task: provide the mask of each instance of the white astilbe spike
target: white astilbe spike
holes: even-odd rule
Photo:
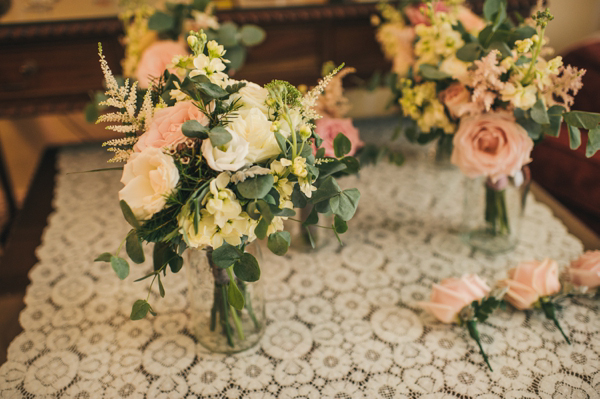
[[[305,116],[309,119],[319,119],[322,117],[314,109],[315,106],[319,97],[324,91],[333,78],[344,66],[344,64],[342,64],[322,79],[319,81],[318,85],[306,93],[302,99],[302,105],[305,110]]]
[[[120,112],[113,112],[102,115],[98,118],[97,123],[105,122],[117,124],[107,126],[106,129],[125,134],[132,137],[127,137],[123,139],[111,140],[105,143],[108,150],[116,154],[109,162],[116,162],[127,161],[132,152],[131,148],[116,148],[127,146],[132,147],[137,141],[137,134],[142,133],[147,130],[153,117],[152,86],[147,89],[142,105],[138,110],[137,104],[137,81],[130,84],[130,80],[126,79],[123,85],[120,86],[111,71],[103,54],[101,45],[99,45],[99,52],[101,68],[106,82],[107,91],[105,92],[107,99],[99,104],[120,109]]]
[[[115,139],[109,140],[103,143],[102,146],[104,147],[129,146],[133,145],[138,141],[138,137],[131,136],[133,137],[127,137],[119,139]]]

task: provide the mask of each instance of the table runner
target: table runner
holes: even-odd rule
[[[559,316],[573,343],[569,347],[552,324],[539,312],[500,311],[479,328],[495,372],[488,372],[477,349],[462,327],[439,324],[416,305],[429,297],[432,282],[466,273],[478,273],[490,281],[506,277],[506,270],[521,260],[550,257],[564,265],[582,252],[582,245],[545,206],[528,198],[521,242],[514,252],[493,258],[470,250],[455,233],[460,222],[463,178],[457,170],[438,170],[428,163],[409,160],[401,168],[387,163],[365,168],[359,176],[346,178],[342,184],[359,188],[362,194],[360,208],[347,233],[343,235],[344,248],[333,238],[317,253],[290,252],[283,258],[265,254],[262,277],[266,294],[268,326],[260,344],[246,352],[231,356],[212,354],[197,345],[190,331],[185,272],[165,277],[166,298],[150,297],[158,315],[134,322],[127,319],[134,300],[145,297],[146,283],[132,283],[152,266],[132,265],[132,275],[121,283],[108,264],[92,262],[99,253],[115,250],[128,228],[120,213],[116,193],[120,189],[119,172],[66,175],[67,172],[103,167],[108,155],[99,149],[71,149],[60,151],[54,202],[56,211],[52,214],[37,254],[40,261],[30,272],[31,283],[25,295],[26,306],[19,319],[24,331],[9,345],[7,362],[0,367],[0,398],[356,398],[600,398],[600,319],[598,303],[583,299],[567,300]]]

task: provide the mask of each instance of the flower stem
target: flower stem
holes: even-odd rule
[[[229,346],[234,347],[234,345],[231,328],[229,324],[228,318],[227,293],[225,285],[221,285],[221,294],[222,316],[221,321]]]
[[[554,304],[546,297],[541,299],[540,302],[545,315],[548,319],[553,321],[553,322],[567,342],[570,346],[571,343],[568,337],[565,333],[560,325],[556,316],[556,309]]]
[[[234,322],[238,334],[238,338],[242,341],[246,340],[245,339],[245,337],[242,324],[241,319],[240,319],[236,309],[231,305],[229,305],[230,309]]]
[[[523,86],[530,84],[533,79],[533,75],[532,75],[536,61],[541,51],[545,31],[546,27],[542,26],[538,34],[539,40],[535,47],[529,67],[522,81],[521,82]]]
[[[485,219],[488,225],[488,228],[491,234],[495,236],[510,234],[510,225],[507,211],[505,190],[498,190],[486,184],[485,191],[486,189]]]
[[[479,332],[477,328],[477,321],[473,319],[466,322],[467,328],[471,337],[475,340],[480,350],[480,352],[485,362],[491,371],[493,371],[493,370],[489,362],[488,356],[486,354],[482,346]]]

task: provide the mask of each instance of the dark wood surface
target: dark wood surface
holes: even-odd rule
[[[56,172],[56,161],[57,149],[48,149],[41,160],[27,196],[23,205],[14,222],[13,227],[9,233],[2,257],[0,259],[0,294],[23,292],[29,283],[27,275],[30,269],[36,264],[38,260],[35,254],[35,250],[40,244],[43,231],[47,223],[47,219],[52,211],[52,202]]]
[[[102,89],[102,77],[97,54],[97,43],[102,42],[107,61],[116,74],[120,74],[120,62],[124,55],[119,39],[123,34],[120,22],[115,18],[16,25],[0,25],[0,53],[2,57],[0,64],[0,117],[10,117],[81,110],[88,101],[90,91]],[[385,71],[390,69],[375,38],[375,29],[370,23],[370,16],[376,11],[374,4],[349,4],[262,9],[232,10],[218,12],[219,21],[232,21],[239,24],[252,23],[264,28],[267,35],[264,43],[250,49],[245,65],[236,73],[235,78],[248,80],[263,84],[275,78],[289,81],[294,84],[315,85],[320,75],[322,64],[330,60],[356,67],[358,77],[369,78],[375,70]]]

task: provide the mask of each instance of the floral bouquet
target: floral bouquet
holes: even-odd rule
[[[239,27],[233,22],[220,23],[214,14],[214,3],[208,0],[194,0],[171,2],[166,2],[163,9],[157,9],[147,4],[147,0],[126,0],[124,6],[124,10],[119,16],[125,31],[123,42],[125,49],[125,57],[122,61],[123,77],[138,80],[139,97],[143,98],[144,93],[152,81],[156,83],[163,78],[164,69],[169,69],[170,73],[185,72],[176,68],[172,61],[175,56],[186,56],[190,53],[186,41],[187,32],[204,30],[209,40],[216,40],[223,45],[228,54],[229,63],[224,64],[224,72],[232,74],[244,64],[248,47],[256,46],[265,39],[265,31],[258,26],[249,24]],[[104,107],[98,103],[106,100],[103,90],[93,94],[92,102],[88,104],[85,111],[86,119],[91,123],[96,121]],[[118,76],[117,81],[122,82],[123,78]]]
[[[400,2],[398,9],[387,3],[380,3],[379,8],[383,22],[377,15],[373,18],[378,27],[377,36],[386,57],[392,61],[392,78],[389,80],[394,97],[392,103],[400,106],[401,118],[394,140],[402,131],[411,141],[423,144],[438,139],[437,161],[442,164],[448,161],[452,148],[452,134],[456,131],[457,121],[463,112],[445,104],[444,93],[467,74],[467,70],[470,64],[457,58],[456,52],[465,44],[464,38],[478,34],[485,26],[484,21],[462,5],[462,0],[441,2]]]
[[[252,317],[255,312],[248,301],[246,286],[260,278],[260,267],[255,257],[245,249],[255,240],[267,238],[267,247],[277,255],[285,254],[290,244],[290,233],[283,230],[283,221],[296,215],[293,208],[314,207],[303,226],[316,224],[319,212],[333,215],[332,225],[326,226],[338,237],[347,230],[347,223],[354,215],[361,195],[357,189],[342,190],[332,175],[358,163],[346,155],[352,151],[351,141],[339,134],[334,141],[334,156],[327,156],[320,137],[315,132],[315,121],[320,117],[313,109],[320,94],[340,68],[336,68],[313,89],[304,95],[295,87],[284,81],[275,80],[263,87],[250,82],[233,80],[223,72],[225,49],[202,33],[190,32],[187,40],[193,55],[177,58],[175,64],[187,75],[182,80],[167,71],[168,85],[149,86],[141,105],[137,107],[136,82],[119,86],[100,51],[101,65],[106,81],[108,99],[103,103],[118,110],[99,117],[100,122],[117,123],[106,128],[125,134],[125,138],[112,140],[104,144],[114,155],[110,162],[125,162],[121,182],[125,185],[119,194],[121,208],[125,218],[132,228],[115,253],[104,253],[96,260],[109,262],[121,280],[129,274],[129,263],[119,255],[123,244],[130,259],[136,263],[144,262],[143,242],[154,243],[154,270],[141,279],[152,278],[149,291],[156,280],[162,297],[165,293],[161,280],[169,270],[176,274],[183,266],[182,254],[204,249],[214,281],[214,297],[204,299],[211,303],[211,331],[215,330],[218,318],[229,345],[234,347],[232,323],[241,339],[244,335],[239,318],[247,313]],[[154,311],[148,300],[140,299],[133,306],[131,319],[140,319]]]

